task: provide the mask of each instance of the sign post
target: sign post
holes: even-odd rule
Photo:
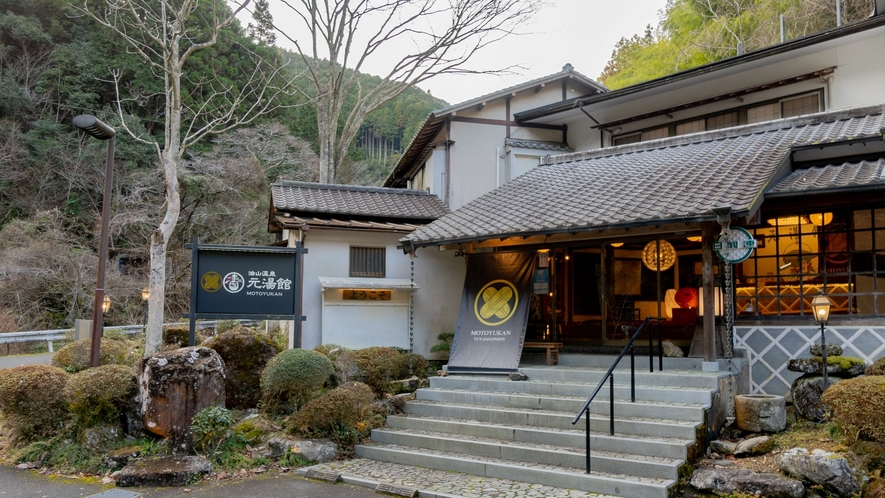
[[[195,346],[196,319],[283,319],[296,321],[296,344],[300,344],[300,322],[307,319],[301,315],[301,269],[302,257],[307,251],[299,241],[294,248],[200,245],[196,237],[191,247],[193,255],[192,263],[190,329],[189,346]]]

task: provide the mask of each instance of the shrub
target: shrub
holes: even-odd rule
[[[52,359],[52,364],[71,373],[75,373],[89,368],[91,349],[91,340],[80,340],[67,345],[56,352]],[[140,356],[137,344],[131,341],[114,340],[102,338],[100,345],[99,365],[106,365],[112,364],[133,366]]]
[[[225,332],[205,345],[216,351],[225,362],[225,383],[226,407],[232,409],[245,409],[257,406],[261,396],[261,389],[260,384],[261,374],[270,360],[281,351],[269,336],[244,327],[238,327]]]
[[[880,441],[885,441],[885,376],[869,376],[843,380],[831,386],[823,393],[822,402],[830,410],[832,420],[849,430],[854,434]]]
[[[232,427],[234,423],[234,418],[231,412],[227,408],[216,406],[210,406],[199,411],[192,419],[191,430],[195,447],[201,450],[206,451],[212,456],[224,442],[234,434]]]
[[[371,388],[363,383],[352,382],[327,392],[306,404],[296,415],[290,427],[294,433],[307,437],[330,438],[346,451],[352,450],[353,445],[369,435],[372,428],[383,424],[383,419],[375,405],[375,396]]]
[[[448,357],[450,353],[451,347],[454,337],[454,333],[450,332],[443,332],[437,335],[437,339],[441,342],[431,347],[430,352],[433,353],[443,353]]]
[[[334,368],[330,360],[325,356],[314,351],[301,349],[290,349],[282,352],[270,360],[262,373],[260,382],[262,394],[263,408],[270,412],[279,412],[299,407],[309,400],[310,396],[329,379],[334,372]]]
[[[74,375],[68,382],[64,390],[64,396],[78,424],[82,427],[91,427],[98,424],[116,422],[125,411],[128,404],[132,402],[137,393],[137,377],[134,369],[129,366],[111,364],[85,370]]]
[[[885,357],[883,357],[878,359],[870,366],[865,370],[865,374],[869,376],[873,376],[874,375],[878,376],[885,375]]]
[[[390,382],[397,379],[402,369],[402,354],[394,348],[388,347],[371,347],[355,351],[356,363],[360,370],[360,379],[372,389],[379,397],[389,390]],[[406,358],[406,371],[408,368],[408,358]]]
[[[62,368],[46,365],[29,365],[10,369],[0,370],[0,411],[10,426],[15,432],[17,437],[27,440],[38,437],[49,435],[63,423],[68,413],[68,408],[63,395],[64,388],[70,377]]]
[[[190,337],[190,331],[189,327],[182,327],[174,326],[164,328],[163,333],[163,345],[172,346],[179,348],[188,346]]]

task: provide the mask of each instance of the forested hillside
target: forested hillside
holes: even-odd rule
[[[658,27],[648,26],[644,33],[622,38],[613,51],[612,56],[598,79],[612,90],[622,88],[735,55],[740,44],[745,52],[780,43],[781,34],[780,14],[784,16],[784,38],[788,40],[835,27],[837,23],[836,0],[669,0]],[[873,9],[873,0],[841,0],[841,20],[843,24],[857,22],[869,16]]]
[[[75,318],[90,318],[94,286],[106,142],[79,136],[70,122],[76,114],[94,114],[117,130],[110,250],[107,291],[113,302],[107,324],[140,323],[143,311],[140,290],[147,285],[146,270],[150,232],[156,228],[163,210],[164,186],[157,164],[157,150],[128,136],[115,110],[117,91],[126,97],[119,104],[130,129],[162,140],[165,105],[162,78],[135,56],[124,42],[73,8],[67,0],[0,0],[0,319],[0,331],[71,326]],[[295,77],[295,89],[281,98],[280,107],[246,127],[235,129],[192,146],[180,173],[182,210],[168,262],[167,309],[173,317],[186,307],[190,254],[182,246],[196,236],[206,243],[264,245],[273,241],[266,232],[270,182],[278,179],[317,180],[317,119],[311,103],[310,85],[300,86],[297,76],[304,68],[297,57],[265,44],[262,34],[236,25],[222,32],[216,46],[192,56],[182,86],[186,111],[197,114],[196,103],[206,96],[204,82],[212,80],[231,93],[246,87],[253,61],[260,59],[269,66],[284,67],[284,77]],[[431,110],[447,105],[417,89],[410,89],[375,112],[366,123],[339,179],[342,183],[377,184],[384,178],[401,150]],[[377,83],[378,78],[362,74],[360,83],[368,88]],[[102,9],[105,2],[88,0],[87,8]]]

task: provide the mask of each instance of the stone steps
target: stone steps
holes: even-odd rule
[[[438,470],[632,498],[668,498],[672,493],[680,470],[703,436],[707,411],[712,405],[722,374],[705,372],[692,366],[678,369],[671,361],[672,371],[650,373],[636,371],[636,402],[630,402],[629,370],[615,369],[614,434],[610,434],[609,389],[606,385],[590,406],[591,473],[586,473],[585,418],[572,426],[572,420],[607,369],[593,365],[527,366],[519,370],[529,377],[527,381],[512,381],[501,375],[453,375],[431,378],[430,387],[416,391],[416,399],[405,404],[404,415],[390,415],[387,427],[373,430],[371,443],[357,446],[357,456],[392,465],[403,464]],[[571,359],[567,362],[603,362],[599,359]]]

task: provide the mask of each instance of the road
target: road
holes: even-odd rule
[[[161,498],[183,497],[194,498],[223,497],[228,498],[251,497],[276,498],[377,498],[377,494],[371,489],[339,483],[331,484],[308,480],[294,474],[270,475],[255,477],[240,481],[206,482],[184,488],[113,488],[82,479],[71,479],[63,477],[46,477],[31,471],[4,466],[0,466],[0,498],[63,498],[86,497],[98,494],[108,490],[123,491],[138,493],[140,497]],[[134,498],[136,494],[124,494]],[[123,492],[116,496],[124,496]]]
[[[41,354],[5,356],[0,356],[0,369],[11,368],[23,365],[40,364],[50,364],[53,353],[43,353]],[[4,495],[0,495],[1,498]]]

